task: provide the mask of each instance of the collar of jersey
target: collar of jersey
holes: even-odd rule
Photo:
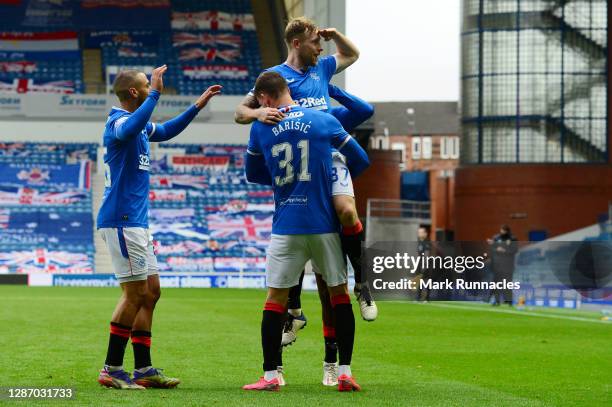
[[[122,108],[120,108],[116,106],[112,106],[111,110],[112,108],[112,110],[116,110],[125,112],[130,113],[130,112]]]
[[[279,106],[279,108],[278,109],[284,112],[292,111],[290,110],[297,107],[299,107],[301,106],[297,104],[293,104],[291,105],[283,106]]]
[[[283,63],[283,65],[290,69],[293,72],[297,73],[301,75],[304,75],[308,73],[312,67],[313,66],[310,66],[304,71],[299,70],[292,66],[286,63]]]

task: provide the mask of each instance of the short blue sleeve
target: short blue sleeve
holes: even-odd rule
[[[257,127],[259,127],[258,123],[256,121],[251,127],[249,140],[247,150],[248,153],[252,155],[261,155],[261,149],[259,144],[257,135],[258,131],[257,132]]]
[[[342,147],[346,142],[349,135],[336,118],[331,115],[325,115],[325,123],[326,134],[329,134],[331,137],[331,143],[334,148],[338,149]]]
[[[336,59],[333,55],[329,55],[322,58],[320,58],[319,63],[320,67],[322,70],[327,79],[327,80],[331,80],[332,76],[335,74],[337,66]]]
[[[149,121],[145,127],[146,132],[149,138],[151,138],[155,132],[156,130],[156,126],[154,123],[150,122]]]

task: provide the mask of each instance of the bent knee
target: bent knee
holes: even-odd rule
[[[125,297],[126,302],[127,302],[133,306],[138,308],[144,305],[147,301],[147,291],[145,290],[139,290],[128,293]]]
[[[348,289],[348,285],[345,283],[340,285],[332,287],[329,287],[329,293],[330,297],[334,297],[338,295],[348,295],[349,293]]]
[[[159,288],[155,288],[157,289],[150,290],[148,294],[148,301],[154,305],[154,304],[158,302],[161,296],[161,291]]]

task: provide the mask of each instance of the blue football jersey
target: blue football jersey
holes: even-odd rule
[[[150,157],[149,139],[155,130],[154,123],[148,123],[145,127],[137,136],[122,140],[117,137],[116,130],[132,114],[127,111],[113,106],[106,123],[103,139],[105,176],[105,189],[102,204],[97,217],[97,228],[112,227],[148,227],[148,210]]]
[[[293,100],[302,107],[306,108],[310,108],[327,112],[331,106],[328,88],[330,81],[336,70],[336,58],[332,55],[319,58],[316,65],[310,67],[304,72],[295,69],[284,63],[267,69],[277,72],[286,79]],[[253,95],[253,90],[249,93]]]
[[[329,114],[295,105],[291,107],[285,118],[277,125],[268,125],[257,121],[252,124],[247,154],[264,156],[267,169],[271,176],[275,202],[275,211],[273,221],[272,234],[313,234],[338,232],[338,221],[331,199],[332,147],[340,148],[349,141],[350,137],[337,120]]]

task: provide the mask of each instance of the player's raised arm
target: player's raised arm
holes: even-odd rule
[[[127,110],[133,112],[129,117],[117,121],[115,129],[115,136],[121,140],[125,140],[138,134],[143,130],[149,121],[158,100],[163,89],[163,75],[168,67],[164,65],[153,70],[150,86],[145,74],[132,71],[127,71],[120,74],[116,80],[114,86],[114,90],[120,101],[122,106]],[[147,94],[145,101],[140,104],[142,94]]]
[[[355,44],[344,35],[334,28],[326,28],[318,31],[318,34],[326,41],[332,40],[336,44],[337,51],[334,55],[337,64],[335,73],[340,73],[359,59],[359,51]]]
[[[212,85],[200,96],[192,106],[182,113],[172,119],[160,124],[152,124],[149,134],[150,134],[150,141],[157,142],[161,142],[169,140],[175,137],[182,132],[208,103],[213,97],[221,93],[222,85]]]
[[[264,107],[260,106],[255,96],[249,93],[236,108],[234,118],[236,123],[243,124],[249,124],[257,120],[266,124],[274,124],[279,122],[286,116],[276,108]]]

